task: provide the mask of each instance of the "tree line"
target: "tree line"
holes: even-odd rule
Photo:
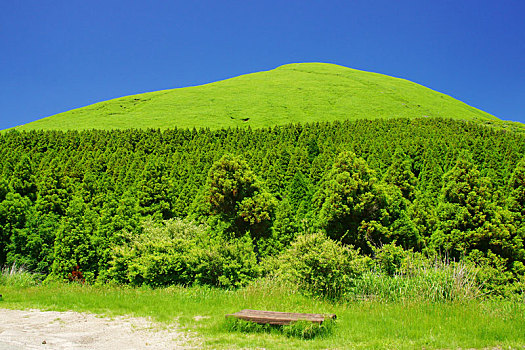
[[[366,120],[281,126],[254,130],[247,128],[213,130],[203,129],[84,131],[55,131],[7,132],[0,135],[0,265],[19,263],[33,271],[64,278],[79,270],[89,279],[158,284],[202,282],[227,285],[240,277],[233,270],[247,269],[246,276],[258,275],[249,267],[283,251],[302,233],[321,231],[334,240],[355,248],[363,255],[373,256],[379,247],[390,244],[428,254],[443,254],[452,259],[464,259],[490,267],[501,282],[522,278],[525,273],[525,136],[461,121],[423,118],[419,119]],[[160,261],[144,270],[153,260],[136,254],[154,249],[166,250],[169,245],[171,257],[180,255],[180,262]],[[154,228],[171,220],[170,243],[152,248],[153,241],[163,241]],[[179,267],[164,276],[162,271],[170,263]],[[195,258],[191,267],[185,260],[190,251]],[[200,251],[191,250],[197,242],[204,242]],[[173,224],[174,219],[186,222]],[[188,237],[178,237],[181,231]]]

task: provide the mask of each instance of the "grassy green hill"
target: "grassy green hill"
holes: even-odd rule
[[[45,118],[17,127],[18,130],[45,129],[67,130],[72,129],[95,129],[205,127],[214,129],[224,127],[250,126],[254,128],[298,122],[330,121],[362,118],[429,117],[443,117],[484,122],[490,124],[502,123],[497,118],[451,97],[406,80],[375,73],[360,71],[332,64],[318,63],[300,63],[285,65],[272,70],[249,74],[200,86],[158,91],[123,97],[90,105]]]

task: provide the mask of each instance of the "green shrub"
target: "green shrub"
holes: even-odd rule
[[[256,257],[249,237],[234,239],[227,241],[219,237],[212,237],[207,226],[199,225],[187,220],[177,219],[171,219],[161,224],[157,224],[150,221],[143,223],[143,232],[137,235],[128,235],[126,243],[114,249],[109,273],[109,277],[119,283],[130,283],[134,285],[148,285],[154,287],[176,284],[185,285],[200,284],[224,287],[236,287],[244,285],[260,275]]]
[[[400,270],[407,257],[408,252],[401,247],[395,245],[394,243],[383,245],[380,249],[378,248],[374,249],[375,257],[375,262],[379,269],[384,273],[388,275],[392,276]]]
[[[238,239],[233,239],[228,241],[220,238],[211,239],[201,246],[196,247],[194,251],[192,268],[195,276],[195,283],[209,285],[225,287],[239,287],[245,285],[252,280],[260,275],[259,268],[253,246],[248,235]]]
[[[301,291],[308,295],[327,297],[333,299],[340,298],[350,291],[367,267],[370,258],[359,256],[358,251],[334,241],[319,232],[300,236],[294,241],[289,249],[282,254],[278,261],[279,267],[276,274],[280,277],[298,286]]]
[[[277,328],[272,326],[268,324],[260,324],[250,321],[248,321],[231,317],[227,317],[224,326],[227,331],[231,332],[256,333],[270,333]]]
[[[478,250],[473,250],[466,258],[465,260],[476,266],[478,271],[476,280],[481,287],[482,293],[493,298],[512,298],[525,299],[524,269],[523,263],[519,261],[514,261],[509,270],[508,265],[508,260],[498,255],[491,252],[490,250],[485,253]]]

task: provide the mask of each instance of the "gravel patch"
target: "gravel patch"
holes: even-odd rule
[[[37,349],[100,349],[104,350],[137,349],[181,349],[198,348],[200,344],[197,338],[192,334],[179,328],[175,324],[167,325],[156,323],[146,318],[128,317],[105,317],[93,314],[68,311],[64,312],[32,310],[16,310],[0,309],[0,350]]]

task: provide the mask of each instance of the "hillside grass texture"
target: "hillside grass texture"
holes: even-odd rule
[[[285,65],[272,70],[249,74],[200,86],[158,91],[118,98],[76,109],[38,120],[15,128],[19,130],[63,130],[153,128],[208,128],[213,129],[248,126],[258,128],[285,124],[359,119],[394,118],[440,117],[476,121],[503,127],[520,128],[511,123],[504,122],[489,114],[468,105],[451,97],[406,80],[375,73],[366,72],[326,63],[299,63]]]

